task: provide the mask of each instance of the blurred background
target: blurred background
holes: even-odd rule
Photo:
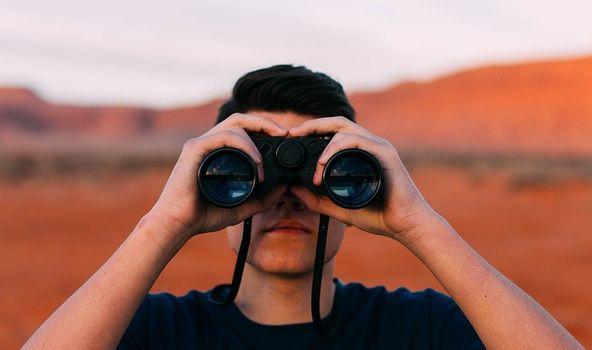
[[[585,347],[592,347],[592,301],[587,290],[592,286],[592,43],[592,2],[572,0],[552,1],[383,1],[270,1],[160,1],[0,0],[0,349],[21,346],[34,330],[112,254],[158,197],[186,139],[200,135],[212,125],[216,111],[238,77],[251,70],[279,63],[302,64],[338,79],[345,87],[364,127],[390,140],[399,150],[409,171],[426,198],[480,254],[550,311]],[[343,280],[398,287],[442,289],[431,273],[398,243],[351,229],[337,258],[337,275]],[[223,234],[213,233],[192,239],[167,267],[152,290],[184,294],[190,289],[205,289],[230,280],[235,260]]]

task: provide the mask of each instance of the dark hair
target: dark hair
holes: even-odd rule
[[[283,65],[276,65],[271,67],[261,69],[250,72],[238,79],[233,88],[231,98],[220,107],[216,121],[217,124],[236,112],[243,113],[254,110],[259,110],[271,112],[290,112],[318,117],[343,116],[355,122],[355,111],[348,100],[341,84],[325,74],[318,72],[314,72],[303,66]]]

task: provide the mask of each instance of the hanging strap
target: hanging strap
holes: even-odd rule
[[[329,221],[329,217],[325,215],[320,215],[314,266],[311,299],[311,310],[314,325],[321,335],[330,336],[336,334],[337,326],[336,317],[333,317],[333,322],[326,327],[320,315],[320,294],[324,262],[325,250]],[[243,234],[236,262],[231,284],[222,284],[213,288],[209,295],[210,302],[219,305],[226,305],[234,301],[239,289],[248,251],[250,241],[252,221],[252,216],[244,221]]]
[[[326,322],[324,324],[321,318],[320,311],[320,294],[324,262],[325,250],[329,221],[329,217],[325,215],[320,215],[315,260],[313,275],[312,291],[311,296],[311,311],[314,325],[321,334],[327,336],[331,336],[335,334],[337,329],[337,321],[336,317],[333,317],[332,323],[327,326]]]
[[[225,305],[234,301],[239,289],[242,276],[250,242],[252,221],[252,217],[248,217],[243,224],[243,233],[232,279],[232,284],[222,284],[213,288],[209,295],[209,299],[212,303],[220,305]]]

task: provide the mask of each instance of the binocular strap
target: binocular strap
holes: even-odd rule
[[[243,233],[240,246],[238,253],[232,280],[232,284],[222,284],[213,288],[209,295],[210,302],[220,305],[225,305],[234,301],[239,289],[250,242],[252,221],[252,217],[248,217],[243,224]]]
[[[337,329],[337,317],[332,317],[333,321],[328,327],[324,324],[320,314],[320,294],[324,262],[325,250],[329,221],[329,217],[325,215],[320,215],[314,266],[312,287],[311,300],[311,309],[313,322],[317,330],[322,334],[327,336],[331,336],[335,334]],[[226,305],[234,301],[239,289],[250,242],[252,221],[252,216],[244,221],[243,234],[239,250],[231,284],[222,284],[213,288],[209,294],[209,301],[218,305]]]
[[[338,323],[337,322],[338,318],[336,314],[332,317],[332,321],[326,328],[327,324],[321,319],[320,310],[320,294],[324,262],[325,250],[329,221],[329,217],[321,214],[320,216],[314,266],[311,299],[311,311],[314,325],[320,333],[327,336],[333,336],[336,332]]]

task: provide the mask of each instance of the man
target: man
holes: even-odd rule
[[[106,263],[46,321],[27,343],[25,348],[120,348],[395,348],[488,348],[580,349],[578,342],[537,303],[482,259],[422,197],[401,162],[394,146],[353,122],[354,113],[340,84],[325,75],[300,67],[281,65],[252,72],[239,79],[228,102],[221,107],[217,125],[202,136],[187,141],[164,189],[155,205],[140,221],[129,237]],[[265,177],[260,154],[247,133],[263,133],[271,136],[294,137],[318,134],[335,134],[318,161],[313,183],[321,185],[321,174],[330,156],[343,149],[360,148],[372,153],[382,165],[384,183],[383,206],[351,210],[344,209],[298,185],[279,185],[262,198],[252,198],[237,208],[225,209],[215,207],[199,196],[196,181],[197,169],[206,155],[220,147],[235,147],[247,153],[257,165],[261,182]],[[194,236],[226,227],[231,246],[236,252],[241,238],[242,220],[252,216],[253,233],[241,287],[234,303],[226,306],[210,303],[207,292],[193,291],[180,298],[169,294],[146,295],[163,268],[183,245]],[[385,236],[404,245],[430,269],[453,299],[431,290],[412,293],[404,289],[389,292],[382,288],[368,288],[356,283],[345,285],[333,277],[334,257],[339,248],[346,225],[352,225],[370,233]],[[337,325],[336,335],[322,336],[312,327],[310,311],[311,284],[319,214],[331,216],[326,250],[320,304],[321,316]]]

